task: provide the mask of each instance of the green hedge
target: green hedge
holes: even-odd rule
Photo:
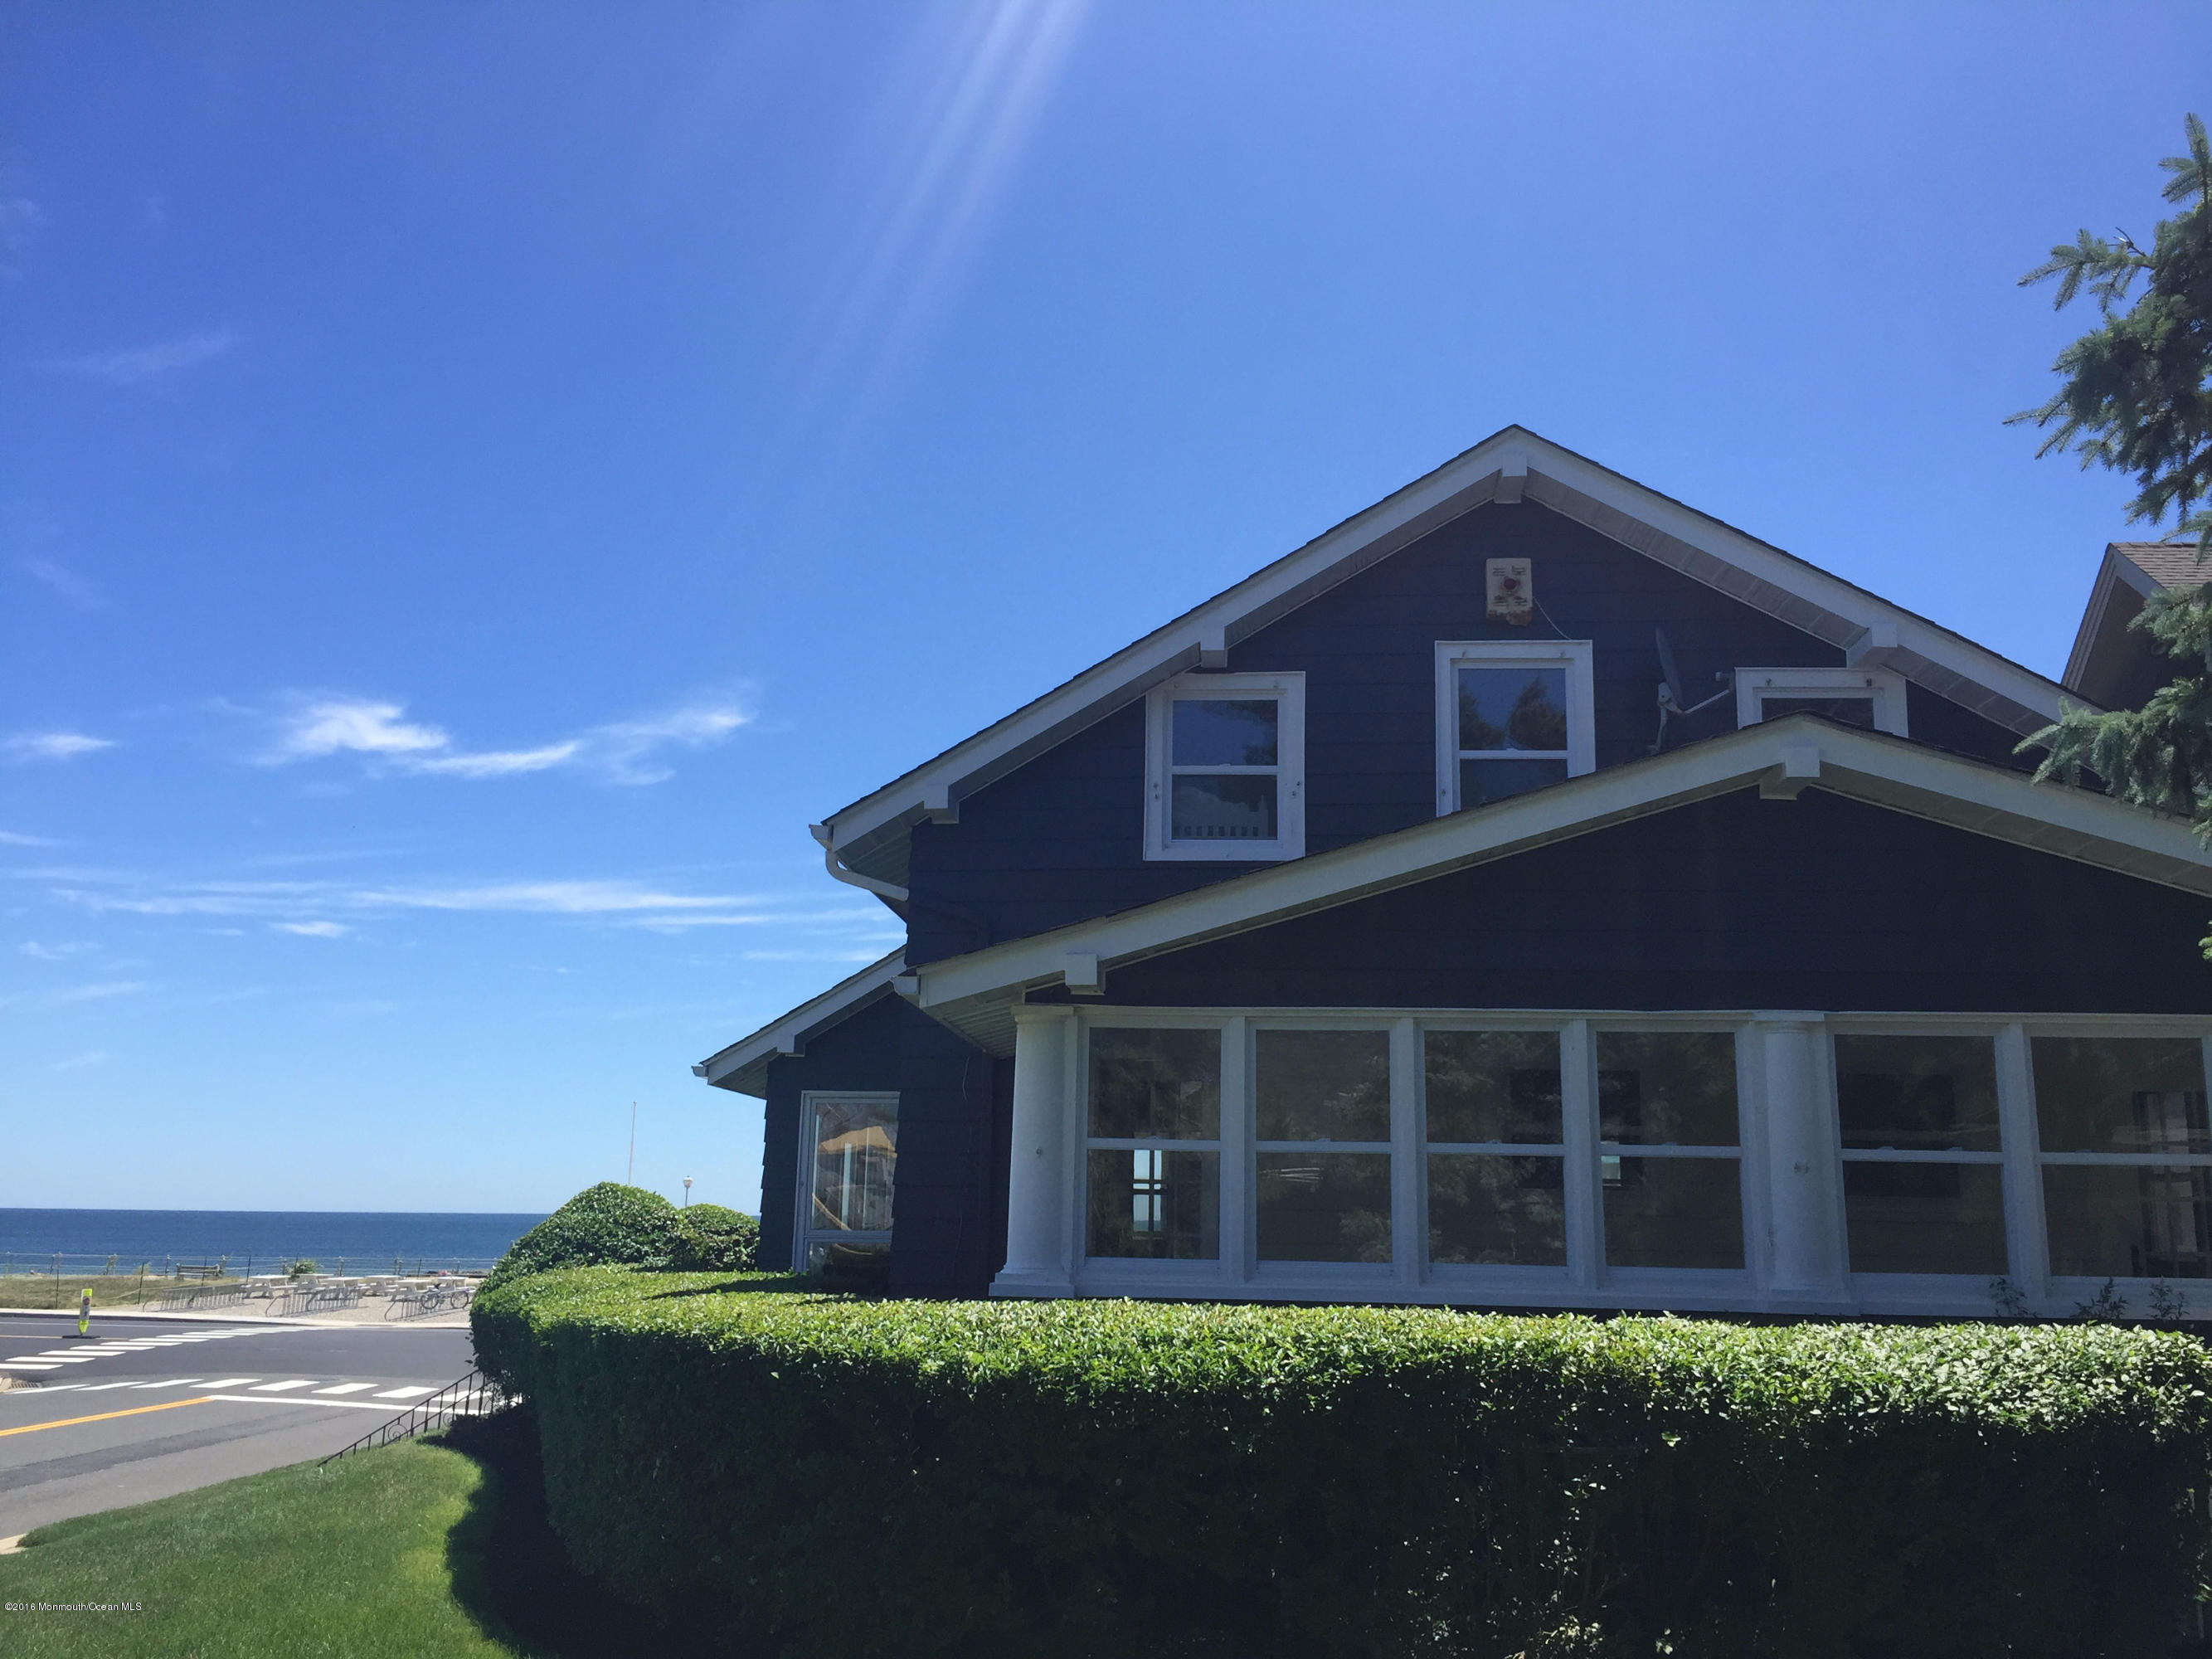
[[[477,1353],[528,1394],[539,1422],[551,1516],[578,1561],[635,1601],[662,1609],[719,1607],[742,1630],[794,1656],[971,1653],[1384,1655],[2027,1656],[2162,1656],[2191,1596],[2208,1540],[2204,1491],[2212,1458],[2212,1362],[2190,1337],[2106,1327],[1751,1327],[1665,1319],[1467,1316],[1431,1310],[872,1301],[803,1292],[789,1279],[680,1277],[593,1268],[517,1281],[477,1299]]]
[[[711,1270],[750,1270],[756,1262],[758,1232],[757,1218],[719,1206],[703,1204],[679,1209],[655,1192],[609,1182],[585,1189],[516,1241],[488,1275],[482,1288],[490,1288],[514,1279],[570,1267],[612,1264]]]

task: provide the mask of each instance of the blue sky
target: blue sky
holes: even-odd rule
[[[2013,283],[2078,226],[2148,232],[2185,109],[2211,106],[2212,13],[2201,6],[1556,7],[1236,4],[14,7],[0,75],[0,1205],[529,1210],[623,1170],[632,1100],[641,1183],[751,1208],[758,1198],[760,1111],[687,1067],[893,943],[889,914],[823,876],[805,826],[1507,423],[1517,421],[2055,675],[2127,488],[2049,459],[2001,417],[2046,396],[2051,356],[2090,320]]]

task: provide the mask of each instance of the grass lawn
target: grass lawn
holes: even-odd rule
[[[81,1290],[90,1288],[94,1306],[128,1306],[177,1294],[215,1282],[173,1280],[158,1273],[149,1273],[142,1279],[136,1273],[64,1276],[58,1281],[52,1274],[18,1272],[0,1275],[0,1307],[75,1310]]]
[[[32,1534],[20,1553],[0,1557],[0,1603],[133,1603],[143,1611],[0,1612],[0,1654],[114,1659],[217,1659],[325,1655],[361,1659],[533,1656],[564,1659],[654,1650],[684,1638],[617,1602],[569,1566],[545,1522],[527,1424],[471,1424],[449,1440],[404,1443],[349,1456],[325,1469],[301,1464],[149,1504],[60,1522]]]

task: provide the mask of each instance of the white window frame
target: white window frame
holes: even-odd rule
[[[2018,1088],[2024,1096],[2016,1114],[2021,1140],[2014,1176],[2026,1174],[2024,1200],[2032,1204],[2037,1255],[2033,1268],[2051,1295],[2081,1302],[2096,1294],[2104,1281],[2093,1276],[2058,1275],[2049,1266],[2049,1223],[2045,1203],[2044,1171],[2065,1166],[2212,1168],[2212,1154],[2171,1152],[2136,1153],[2047,1152],[2042,1148],[2033,1065],[2033,1042],[2036,1037],[2198,1039],[2208,1090],[2212,1092],[2212,1038],[2197,1022],[2045,1020],[2027,1020],[2017,1029],[2021,1065]],[[2162,1280],[2144,1276],[2109,1275],[2138,1315],[2147,1312],[2145,1298],[2151,1286],[2164,1283],[2191,1305],[2191,1317],[2203,1318],[2206,1300],[2212,1297],[2212,1279]]]
[[[1900,737],[1908,737],[1906,679],[1893,671],[1860,668],[1747,668],[1734,671],[1739,728],[1762,724],[1765,698],[1838,698],[1869,696],[1873,702],[1875,730]]]
[[[1909,1022],[1835,1016],[1829,1019],[1821,1042],[1826,1088],[1835,1105],[1838,1164],[1922,1164],[1998,1169],[2006,1237],[2006,1265],[2001,1276],[2015,1285],[2040,1275],[2032,1265],[2040,1244],[2026,1239],[2018,1220],[2020,1108],[2008,1026],[1968,1018]],[[1955,1038],[1989,1042],[1991,1048],[1997,1102],[1999,1146],[1995,1150],[1850,1148],[1841,1146],[1839,1073],[1835,1054],[1836,1039],[1849,1036]],[[1844,1225],[1844,1262],[1850,1279],[1873,1300],[1899,1294],[1975,1293],[1990,1283],[1990,1275],[1877,1272],[1852,1266],[1849,1255],[1848,1210],[1839,1169],[1836,1199],[1838,1220]]]
[[[1274,673],[1189,673],[1170,679],[1147,694],[1144,855],[1147,861],[1263,862],[1295,859],[1304,855],[1304,674],[1301,672]],[[1278,779],[1276,836],[1273,839],[1173,840],[1169,836],[1172,781],[1172,708],[1175,701],[1195,697],[1234,701],[1273,700],[1278,704],[1277,762],[1273,767],[1206,767],[1188,769],[1212,775],[1273,775]]]
[[[1565,755],[1570,779],[1595,771],[1593,642],[1587,641],[1439,641],[1436,643],[1436,755],[1438,817],[1460,811],[1460,761],[1456,671],[1461,666],[1498,666],[1524,664],[1559,664],[1566,665],[1568,742]],[[1557,751],[1479,751],[1499,758],[1557,758]]]
[[[811,1225],[816,1156],[819,1133],[817,1113],[818,1102],[849,1102],[890,1107],[896,1115],[901,1098],[896,1091],[820,1090],[802,1091],[800,1098],[797,1200],[794,1207],[792,1272],[805,1273],[812,1245],[830,1243],[890,1247],[892,1230],[857,1231],[817,1230]],[[894,1222],[896,1211],[896,1174],[893,1185]]]
[[[2038,1141],[2029,1039],[2034,1036],[2187,1036],[2204,1043],[2212,1061],[2212,1022],[2172,1016],[1813,1012],[1111,1006],[1070,1011],[1069,1137],[1061,1193],[1073,1204],[1070,1286],[1076,1295],[1730,1311],[1988,1316],[1995,1310],[1991,1281],[1979,1275],[1850,1273],[1844,1231],[1842,1170],[1850,1161],[1923,1161],[1929,1154],[1843,1153],[1837,1138],[1833,1035],[1988,1036],[1996,1042],[2001,1151],[1940,1158],[2002,1167],[2008,1279],[2035,1316],[2067,1316],[2102,1284],[2050,1274],[2040,1178],[2045,1166],[2082,1162],[2212,1165],[2212,1154],[2043,1153]],[[1255,1042],[1261,1030],[1389,1030],[1394,1260],[1389,1264],[1256,1261]],[[1207,1028],[1220,1036],[1221,1132],[1214,1142],[1109,1142],[1215,1152],[1219,1159],[1219,1259],[1183,1261],[1085,1256],[1088,1032],[1099,1026]],[[1738,1147],[1613,1146],[1599,1140],[1596,1037],[1605,1030],[1732,1032],[1737,1044]],[[1427,1140],[1423,1035],[1430,1030],[1555,1030],[1561,1040],[1562,1141],[1431,1146]],[[1613,1267],[1604,1260],[1602,1169],[1607,1156],[1723,1158],[1738,1165],[1746,1257],[1743,1269]],[[1427,1252],[1427,1157],[1437,1151],[1564,1158],[1567,1263],[1560,1266],[1431,1263]],[[1797,1251],[1810,1248],[1834,1273],[1814,1288],[1784,1261],[1775,1237],[1786,1206]],[[2212,1279],[2170,1280],[2193,1318],[2212,1317]],[[1796,1085],[1775,1071],[1795,1032],[1813,1070]],[[1770,1121],[1777,1095],[1807,1084],[1814,1092],[1785,1122]],[[2150,1281],[2119,1278],[2133,1310],[2145,1311]],[[1382,1152],[1382,1144],[1316,1143],[1310,1150]],[[1790,1184],[1804,1174],[1810,1155],[1814,1191]]]

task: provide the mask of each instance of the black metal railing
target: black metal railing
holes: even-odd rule
[[[322,1461],[322,1467],[354,1451],[369,1449],[416,1436],[445,1426],[458,1419],[486,1416],[519,1402],[519,1396],[509,1395],[501,1385],[473,1368],[467,1375]]]

